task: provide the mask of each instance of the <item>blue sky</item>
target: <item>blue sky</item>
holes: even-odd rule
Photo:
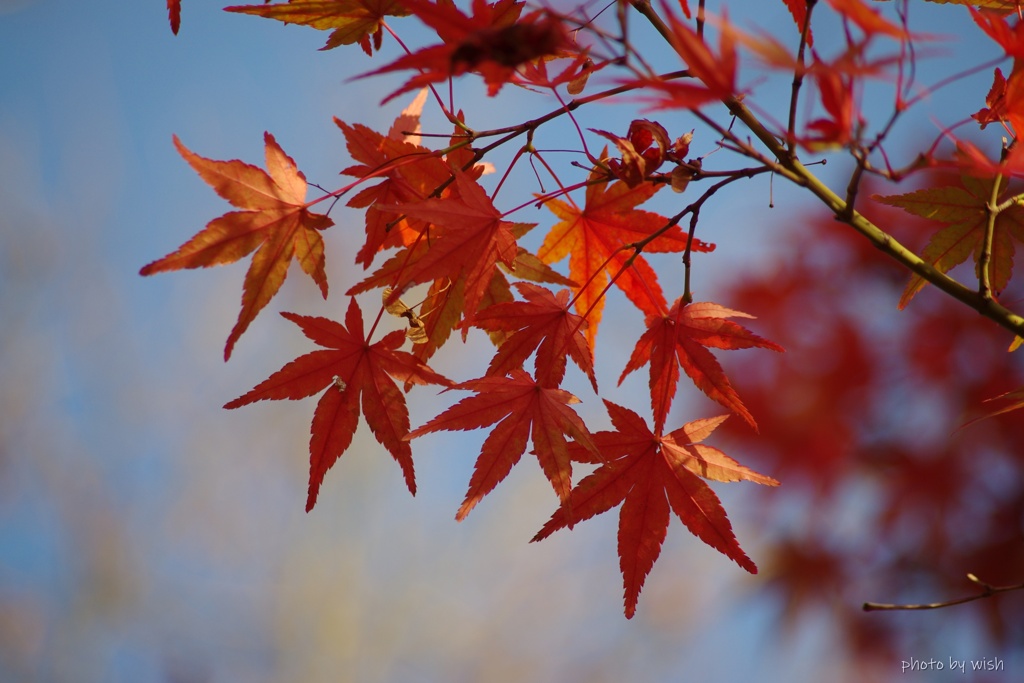
[[[310,281],[294,269],[279,298],[257,319],[226,366],[222,346],[236,315],[244,265],[141,279],[137,269],[176,247],[227,207],[176,154],[171,134],[205,157],[262,163],[264,130],[272,131],[310,180],[337,187],[337,172],[350,163],[332,117],[386,128],[405,102],[378,107],[388,85],[345,80],[375,64],[355,50],[320,53],[324,33],[221,12],[219,4],[185,0],[181,35],[170,34],[163,2],[87,3],[70,0],[0,0],[0,437],[0,679],[16,681],[500,681],[863,680],[834,650],[828,620],[808,620],[778,649],[774,604],[755,594],[756,581],[674,525],[632,623],[621,617],[621,580],[614,555],[615,518],[608,516],[533,546],[526,543],[554,507],[551,491],[529,458],[461,525],[452,520],[482,436],[475,434],[423,438],[415,455],[421,492],[411,499],[394,464],[365,430],[327,478],[314,514],[303,514],[310,401],[224,411],[219,408],[308,347],[273,311],[292,310],[341,318],[343,291],[359,277],[342,255],[358,247],[359,216],[338,211],[327,239],[332,298],[322,303]],[[764,236],[734,227],[719,240],[734,264],[756,264],[772,252]],[[758,520],[737,491],[720,491],[741,540],[756,557]],[[530,102],[519,94],[501,106],[470,94],[464,106],[482,117],[514,119]],[[962,11],[931,17],[936,29],[975,36]],[[767,183],[753,182],[729,201],[765,210]],[[625,357],[637,335],[634,328],[611,332],[606,353]],[[612,106],[592,126],[614,130],[632,114]],[[413,407],[414,426],[439,411],[428,400]],[[616,360],[599,380],[610,387],[622,365]],[[712,288],[714,276],[699,274],[698,286]],[[732,220],[709,209],[708,223]],[[767,26],[787,15],[773,8]]]

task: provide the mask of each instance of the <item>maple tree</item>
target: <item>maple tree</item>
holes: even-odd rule
[[[529,444],[555,494],[552,514],[533,541],[618,507],[618,548],[626,617],[633,616],[674,514],[693,535],[752,573],[757,573],[708,481],[760,483],[759,500],[790,475],[807,476],[828,492],[851,461],[865,402],[857,392],[877,391],[886,357],[878,357],[863,323],[846,303],[861,295],[847,283],[868,279],[891,288],[895,271],[910,282],[892,300],[910,319],[903,367],[963,388],[964,433],[997,423],[1006,460],[1019,472],[1022,393],[1012,354],[1024,335],[1013,287],[1014,242],[1024,241],[1024,165],[1016,135],[1024,121],[1024,18],[1016,1],[934,1],[971,19],[1000,56],[932,85],[917,82],[921,47],[938,39],[913,29],[911,14],[940,8],[850,0],[782,0],[791,20],[779,36],[745,29],[730,18],[728,3],[623,1],[561,9],[514,0],[473,0],[465,11],[449,0],[293,0],[225,9],[330,32],[323,51],[358,44],[369,60],[387,49],[399,54],[382,66],[361,68],[349,89],[370,78],[404,77],[383,101],[420,91],[386,131],[336,119],[354,164],[341,171],[353,181],[309,199],[305,175],[267,132],[266,171],[238,160],[215,162],[173,142],[199,176],[234,207],[168,255],[142,268],[142,274],[231,263],[254,254],[243,284],[242,310],[226,341],[225,358],[282,285],[293,258],[327,297],[324,232],[337,199],[364,213],[365,238],[353,261],[370,273],[348,285],[344,323],[283,311],[320,349],[302,355],[224,407],[321,394],[312,417],[307,511],[313,508],[326,474],[351,445],[361,415],[416,492],[411,440],[438,431],[488,429],[457,518],[462,519],[504,480]],[[736,273],[731,285],[695,301],[690,272],[711,265],[730,237],[703,224],[701,212],[737,181],[766,176],[788,181],[811,197],[828,217],[792,239],[791,268],[763,276]],[[635,311],[636,342],[618,382],[649,365],[649,417],[612,401],[597,382],[598,351],[608,298],[621,296]],[[895,126],[923,107],[929,91],[984,76],[988,96],[970,103],[901,166],[894,162],[907,152],[893,141]],[[514,87],[533,93],[540,109],[536,118],[486,130],[456,103],[476,79],[488,97],[503,97]],[[895,440],[884,448],[898,488],[876,529],[883,539],[901,513],[896,503],[915,493],[921,506],[940,506],[952,483],[937,482],[935,494],[912,491],[924,468],[914,448]],[[772,558],[770,576],[795,596],[812,570],[841,576],[841,559],[817,552],[803,539],[787,539]],[[964,328],[1001,340],[985,382],[968,372],[959,380],[934,336]],[[1010,530],[1011,571],[993,567],[995,547],[962,554],[937,530],[937,548],[977,563],[985,596],[1010,590],[984,581],[1019,581],[1024,569],[1021,538]],[[495,350],[486,368],[437,372],[426,362],[475,331],[487,332]],[[472,393],[415,429],[410,423],[405,394],[425,384]],[[569,359],[602,401],[614,430],[590,432],[569,389]],[[645,110],[619,132],[586,126],[585,115],[609,99],[637,103]],[[683,420],[672,411],[675,397],[690,386],[738,417],[716,433],[729,414]],[[559,165],[540,143],[550,123],[568,119],[576,161]],[[757,83],[781,76],[791,85],[781,112],[762,107]],[[437,148],[426,147],[420,121],[427,100],[449,124]],[[529,163],[536,183],[517,200],[496,199],[523,160]],[[417,49],[407,46],[392,19],[419,23],[438,39]],[[850,171],[838,191],[812,168],[827,158],[847,159]],[[482,179],[495,150],[507,146],[516,152],[490,191]],[[915,313],[912,301],[929,283],[943,294],[941,312]],[[722,364],[712,350],[785,350],[785,354],[740,354]],[[888,108],[865,106],[868,87],[888,93]],[[548,211],[537,223],[516,220],[531,205]],[[674,265],[658,270],[648,256],[675,253]],[[399,297],[422,286],[426,297],[411,308]],[[676,56],[648,55],[652,34]],[[180,30],[180,2],[168,0],[171,28]],[[965,279],[950,274],[970,257],[975,271]],[[752,452],[771,477],[740,463]],[[642,207],[658,195],[672,216]],[[403,329],[384,331],[384,313],[401,319]],[[705,442],[723,433],[732,453]],[[650,116],[672,111],[672,131]],[[811,372],[829,353],[832,371]],[[848,259],[835,265],[826,252],[832,247]],[[745,73],[751,56],[764,75]],[[802,396],[795,405],[772,394]],[[821,36],[839,22],[828,46]]]

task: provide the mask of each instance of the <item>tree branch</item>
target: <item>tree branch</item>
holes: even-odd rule
[[[861,608],[865,611],[923,610],[939,609],[966,603],[985,598],[1001,593],[1020,590],[1024,590],[1024,583],[1007,586],[994,586],[982,581],[973,574],[968,573],[967,578],[982,589],[980,593],[973,595],[947,601],[922,604],[893,604],[869,602],[865,602]]]
[[[909,270],[954,298],[977,311],[1018,336],[1024,337],[1024,318],[977,291],[969,288],[933,267],[854,209],[801,163],[794,152],[786,147],[784,142],[766,128],[759,118],[735,96],[722,101],[733,116],[742,121],[778,161],[779,165],[787,171],[786,176],[795,183],[807,188],[825,204],[839,221],[848,225],[868,239],[874,246]],[[672,31],[652,8],[649,0],[630,0],[633,7],[647,19],[671,45]]]

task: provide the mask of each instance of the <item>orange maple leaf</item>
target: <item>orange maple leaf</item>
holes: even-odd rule
[[[541,386],[523,370],[515,369],[507,376],[495,376],[471,380],[455,385],[453,389],[476,391],[477,395],[462,400],[408,435],[409,439],[432,432],[475,429],[498,423],[485,441],[475,467],[465,499],[456,516],[457,521],[464,519],[477,503],[506,477],[525,451],[528,437],[532,438],[535,453],[544,472],[561,501],[567,501],[571,488],[571,464],[566,437],[570,437],[584,448],[596,454],[598,450],[581,419],[569,405],[580,402],[578,398],[564,390]]]
[[[740,547],[724,509],[714,492],[702,479],[730,482],[745,480],[774,487],[780,482],[744,467],[718,449],[701,443],[726,419],[727,415],[693,421],[666,435],[652,431],[644,420],[634,412],[605,400],[605,404],[616,431],[600,431],[592,436],[605,460],[600,467],[574,487],[569,497],[534,537],[533,542],[541,540],[561,528],[568,527],[621,505],[618,534],[618,552],[624,584],[625,617],[632,618],[645,580],[658,557],[667,532],[671,509],[695,536],[724,554],[750,573],[757,573],[757,568]],[[575,446],[570,452],[574,459],[594,463],[592,455]]]
[[[289,2],[269,5],[228,6],[225,11],[256,15],[281,21],[285,23],[306,25],[321,30],[333,30],[322,50],[332,49],[339,46],[358,43],[367,55],[372,54],[370,38],[373,37],[373,48],[379,49],[382,41],[382,23],[385,16],[406,16],[410,13],[401,0],[289,0]]]
[[[384,248],[411,245],[425,228],[425,223],[403,216],[396,221],[395,215],[383,207],[418,201],[426,198],[451,177],[451,172],[446,162],[431,150],[408,141],[398,128],[413,130],[418,126],[419,113],[419,107],[408,110],[398,117],[387,137],[361,124],[350,125],[336,118],[335,122],[343,132],[349,153],[357,163],[344,169],[341,173],[363,179],[378,174],[383,178],[382,182],[362,189],[349,200],[347,205],[354,208],[365,208],[366,241],[356,256],[356,262],[368,268],[377,253]]]
[[[290,262],[293,256],[319,287],[325,300],[328,292],[323,241],[319,232],[334,224],[328,216],[309,211],[305,199],[307,187],[304,176],[270,133],[265,133],[266,166],[269,172],[238,160],[222,161],[207,159],[188,150],[175,135],[174,142],[179,152],[200,176],[223,198],[243,211],[230,212],[212,221],[201,231],[175,251],[143,267],[139,273],[145,276],[160,272],[232,263],[256,251],[245,278],[240,315],[228,338],[225,350],[225,361],[230,357],[234,344],[256,316],[277,292],[285,279]]]
[[[412,245],[427,227],[426,222],[403,215],[397,218],[386,206],[415,202],[432,196],[447,198],[453,193],[447,186],[453,179],[452,169],[462,169],[467,176],[475,180],[487,171],[488,165],[475,163],[474,150],[466,143],[461,130],[457,126],[451,142],[452,146],[460,145],[443,157],[419,144],[420,115],[429,90],[423,89],[413,101],[394,121],[386,136],[360,124],[350,125],[336,118],[334,120],[345,136],[348,151],[357,164],[345,168],[341,173],[367,181],[374,178],[383,179],[378,184],[363,188],[348,201],[347,205],[354,208],[365,208],[366,241],[357,254],[355,261],[368,268],[379,251],[388,248]]]
[[[673,400],[679,379],[679,366],[683,369],[697,387],[709,397],[741,416],[750,426],[756,429],[756,423],[742,402],[715,358],[706,347],[731,350],[758,347],[781,352],[783,347],[756,335],[740,325],[725,319],[731,317],[754,318],[747,314],[710,303],[683,304],[681,299],[677,299],[667,314],[647,316],[647,329],[641,336],[619,380],[619,384],[632,372],[649,363],[651,400],[656,430],[662,430]]]
[[[349,447],[358,425],[361,398],[362,412],[376,439],[385,446],[400,466],[410,492],[415,494],[416,488],[411,449],[406,439],[410,425],[404,396],[395,384],[396,380],[411,384],[434,384],[450,386],[451,382],[408,353],[397,350],[406,339],[404,330],[395,330],[371,345],[366,338],[361,310],[353,297],[346,313],[344,326],[332,320],[283,312],[284,317],[297,324],[307,337],[327,349],[310,352],[290,362],[248,392],[223,406],[232,409],[261,400],[301,399],[323,391],[312,420],[310,445],[310,476],[306,512],[313,508],[325,474]]]
[[[568,255],[571,278],[580,284],[575,309],[589,322],[586,333],[589,344],[593,349],[604,304],[603,295],[609,276],[618,276],[615,283],[640,310],[647,314],[663,313],[667,304],[654,271],[643,257],[624,247],[649,237],[668,224],[668,219],[657,214],[634,208],[654,195],[663,185],[645,182],[632,188],[618,180],[610,185],[606,181],[589,183],[585,195],[586,201],[583,209],[558,199],[547,200],[546,205],[561,221],[551,228],[537,254],[546,263],[558,262]],[[678,226],[674,226],[643,247],[646,252],[683,252],[686,248],[688,237]],[[714,246],[694,239],[692,251],[712,251]]]
[[[979,178],[963,174],[960,186],[952,185],[924,189],[900,195],[885,196],[873,195],[874,200],[887,205],[899,207],[908,213],[930,219],[947,225],[932,236],[921,255],[922,259],[944,274],[973,254],[976,267],[976,275],[980,278],[980,264],[989,214],[987,209],[995,178]],[[1024,207],[1014,203],[997,214],[993,236],[990,269],[990,284],[996,293],[1001,292],[1009,282],[1012,272],[1015,248],[1011,237],[1024,242]],[[901,297],[898,308],[903,309],[928,282],[920,276],[914,274]]]

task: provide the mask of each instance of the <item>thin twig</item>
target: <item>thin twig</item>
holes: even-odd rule
[[[1001,593],[1020,590],[1024,590],[1024,583],[1007,586],[994,586],[980,580],[973,574],[968,573],[966,578],[983,589],[977,594],[947,601],[921,604],[893,604],[869,602],[864,603],[862,609],[866,611],[922,610],[939,609],[966,603],[985,598]]]
[[[805,19],[801,32],[797,55],[797,66],[794,72],[794,78],[792,83],[788,122],[788,141],[791,151],[795,146],[795,135],[797,108],[800,90],[804,79],[805,63],[805,55],[808,39],[812,12],[817,0],[808,0],[807,5]]]

